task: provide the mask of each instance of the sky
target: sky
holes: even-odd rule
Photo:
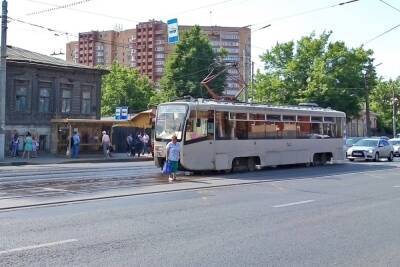
[[[10,20],[7,38],[7,44],[49,55],[55,52],[65,52],[65,44],[70,41],[77,40],[78,33],[93,30],[110,30],[119,27],[126,29],[134,28],[137,23],[153,19],[165,21],[172,18],[177,18],[180,25],[211,25],[240,27],[252,24],[252,59],[255,63],[255,68],[262,70],[263,66],[259,58],[266,50],[278,43],[296,40],[313,32],[319,34],[325,31],[332,31],[331,41],[339,40],[344,41],[348,47],[358,47],[365,44],[363,47],[374,50],[375,64],[380,64],[377,68],[378,75],[386,79],[394,79],[400,75],[400,27],[369,43],[364,44],[369,40],[390,29],[400,23],[400,0],[383,0],[387,3],[395,7],[398,11],[386,5],[380,0],[361,0],[345,5],[328,8],[347,0],[210,0],[195,1],[159,0],[147,1],[117,0],[9,0],[8,9],[9,16],[23,21],[68,33],[55,35],[52,31]],[[76,2],[81,2],[68,8],[49,10],[55,5],[62,6]],[[268,24],[272,25],[262,30],[256,30]],[[306,12],[311,10],[315,12]]]

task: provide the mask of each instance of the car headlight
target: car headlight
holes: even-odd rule
[[[370,153],[373,153],[373,150],[371,149],[367,151]]]

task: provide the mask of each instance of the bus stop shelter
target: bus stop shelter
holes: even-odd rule
[[[138,113],[131,117],[129,120],[117,122],[112,126],[111,135],[112,139],[112,143],[117,153],[118,152],[126,152],[127,148],[126,137],[130,134],[137,135],[143,131],[144,131],[150,136],[152,136],[152,131],[154,123],[155,115],[155,109],[151,109]]]
[[[51,119],[52,127],[51,152],[54,154],[68,154],[70,146],[70,141],[74,131],[78,132],[81,140],[80,145],[80,149],[81,153],[98,153],[102,152],[101,147],[102,131],[111,132],[112,126],[117,122],[114,120],[105,120],[83,119],[65,119]]]

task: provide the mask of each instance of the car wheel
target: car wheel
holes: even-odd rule
[[[392,162],[394,157],[393,152],[390,152],[390,154],[388,158],[388,161]]]
[[[352,158],[347,159],[352,162],[355,160]]]
[[[375,153],[374,160],[372,161],[377,162],[379,161],[379,153]]]

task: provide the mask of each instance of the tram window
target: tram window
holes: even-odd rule
[[[265,128],[265,123],[260,121],[252,121],[249,123],[249,127],[248,138],[251,139],[262,139],[266,137],[266,131],[265,133],[266,126]]]
[[[285,139],[295,139],[296,137],[296,123],[294,122],[285,122],[284,124],[283,122],[283,126],[282,137]]]
[[[295,122],[296,120],[296,116],[292,115],[283,115],[282,118],[283,121],[288,121]]]
[[[318,116],[312,116],[311,119],[312,122],[322,122],[323,120],[323,118]]]
[[[231,112],[230,115],[230,119],[233,120],[247,120],[247,113],[235,113]]]
[[[311,130],[311,125],[310,123],[302,122],[301,123],[297,123],[297,138],[302,139],[306,138],[310,138]]]
[[[249,120],[252,121],[265,121],[265,114],[259,114],[253,113],[249,113]]]
[[[342,118],[336,118],[336,137],[339,138],[344,137],[342,136],[343,130],[344,119]]]
[[[248,139],[248,134],[249,122],[247,121],[236,121],[235,131],[235,135],[237,139],[241,140],[245,140]]]
[[[324,123],[323,126],[323,131],[325,136],[328,136],[332,138],[336,137],[335,130],[335,124],[329,123]]]
[[[324,122],[332,122],[333,123],[335,121],[333,117],[324,117]]]
[[[323,138],[323,128],[322,123],[312,123],[311,126],[311,133],[310,138]]]
[[[266,138],[269,139],[273,139],[277,138],[277,130],[276,126],[274,122],[266,122],[265,124]]]
[[[272,115],[270,114],[265,117],[267,117],[267,121],[281,121],[281,115]]]
[[[305,122],[309,122],[310,120],[310,116],[298,116],[297,119],[297,121]]]
[[[213,139],[213,129],[211,130],[209,129],[214,127],[214,116],[213,111],[196,111],[191,111],[189,119],[186,126],[186,131],[185,140],[188,141],[203,139]]]
[[[234,126],[234,121],[229,120],[229,112],[218,112],[217,110],[216,115],[216,120],[215,124],[216,134],[216,139],[219,140],[227,140],[234,139],[234,130],[233,132]]]

